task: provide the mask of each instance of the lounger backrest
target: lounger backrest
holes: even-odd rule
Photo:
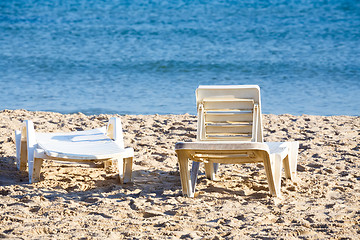
[[[196,95],[198,115],[197,141],[242,141],[263,142],[262,124],[261,117],[260,87],[256,85],[215,85],[211,86],[199,86],[196,91]]]

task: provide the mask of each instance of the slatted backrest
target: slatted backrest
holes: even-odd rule
[[[215,85],[213,86],[201,86],[196,90],[196,94],[198,114],[198,122],[197,141],[242,141],[263,142],[260,95],[260,88],[256,85],[233,85],[223,86]]]

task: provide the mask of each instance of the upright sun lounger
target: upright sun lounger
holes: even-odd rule
[[[207,178],[215,180],[219,163],[230,164],[255,163],[263,162],[271,195],[280,197],[281,177],[282,169],[284,165],[286,178],[294,179],[296,175],[298,146],[298,142],[264,142],[261,115],[260,88],[256,85],[238,85],[234,86],[201,86],[196,90],[197,112],[197,119],[198,123],[197,132],[197,138],[195,142],[179,142],[174,146],[178,157],[183,195],[190,197],[194,197],[196,183],[198,174],[199,165],[202,161],[205,165],[205,171]],[[193,161],[191,173],[189,167],[189,160]]]
[[[120,119],[116,118],[111,118],[107,127],[100,128],[84,131],[79,131],[67,133],[35,133],[33,122],[29,120],[24,121],[21,131],[15,131],[17,158],[17,168],[25,171],[28,165],[29,179],[29,183],[34,183],[40,181],[40,176],[41,166],[44,159],[59,161],[70,163],[94,164],[96,162],[104,162],[105,165],[117,161],[118,169],[121,183],[131,182],[132,166],[134,151],[132,148],[124,148],[122,128]]]

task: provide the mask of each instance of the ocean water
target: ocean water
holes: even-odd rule
[[[86,114],[114,113],[123,114],[171,114],[196,113],[195,90],[199,84],[257,84],[261,87],[263,112],[276,114],[359,115],[360,110],[360,0],[297,1],[264,1],[260,0],[230,1],[160,1],[72,0],[65,1],[5,0],[0,2],[0,109],[20,109],[50,111],[65,113],[82,112]]]

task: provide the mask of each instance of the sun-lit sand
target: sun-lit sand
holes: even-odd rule
[[[217,181],[206,180],[202,165],[197,188],[199,196],[193,199],[182,197],[180,179],[174,146],[177,141],[194,141],[196,136],[196,117],[192,115],[132,115],[120,116],[124,128],[125,145],[134,148],[133,183],[120,185],[115,167],[101,168],[87,168],[82,166],[64,165],[50,161],[44,161],[40,183],[27,184],[27,173],[17,171],[15,163],[15,142],[14,131],[19,129],[23,120],[32,119],[37,131],[47,132],[83,130],[104,126],[112,115],[91,115],[75,114],[65,115],[57,113],[4,110],[0,112],[0,238],[49,239],[233,239],[259,238],[268,239],[289,239],[293,238],[312,239],[360,239],[360,117],[342,116],[323,116],[263,115],[265,141],[299,141],[298,178],[295,183],[283,178],[281,198],[274,198],[269,195],[264,169],[261,164],[235,165],[221,165]]]

